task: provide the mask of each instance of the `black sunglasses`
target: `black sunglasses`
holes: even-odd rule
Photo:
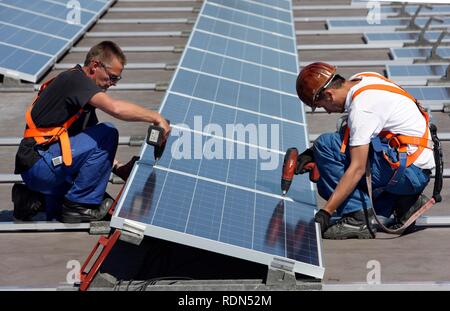
[[[108,76],[110,81],[114,84],[121,80],[123,78],[120,76],[116,76],[118,75],[111,74],[108,72],[108,68],[103,62],[99,61],[98,62],[105,70]]]

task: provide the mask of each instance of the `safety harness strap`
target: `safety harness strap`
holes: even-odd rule
[[[72,163],[72,158],[70,142],[68,130],[76,120],[80,117],[84,110],[82,108],[74,115],[67,120],[63,125],[58,127],[38,128],[35,124],[32,118],[31,112],[37,100],[42,92],[54,79],[54,78],[42,84],[39,90],[37,95],[30,106],[27,110],[25,116],[27,127],[24,132],[24,138],[28,138],[33,137],[37,144],[41,144],[43,145],[52,143],[59,140],[61,145],[61,149],[63,162],[66,166],[70,166]]]
[[[433,206],[436,202],[434,197],[433,197],[422,206],[412,215],[410,217],[402,226],[396,229],[392,229],[388,228],[380,221],[375,212],[375,209],[373,214],[376,221],[382,230],[387,233],[394,234],[402,234],[406,228],[407,228],[422,215]],[[365,174],[369,198],[371,203],[371,208],[373,208],[373,199],[371,170],[369,161],[367,161],[366,168],[366,176]]]
[[[381,90],[386,91],[404,96],[412,100],[417,106],[424,117],[426,122],[426,129],[422,137],[409,136],[405,135],[399,135],[386,131],[379,132],[379,136],[388,140],[390,146],[397,149],[399,153],[406,153],[407,149],[407,145],[414,145],[418,147],[414,153],[406,156],[406,164],[399,160],[396,162],[391,161],[388,156],[384,153],[384,157],[391,167],[397,169],[404,164],[408,167],[416,161],[425,148],[433,149],[433,142],[428,139],[428,132],[429,118],[428,113],[424,111],[414,98],[402,88],[383,84],[371,84],[363,87],[354,92],[351,99],[353,100],[361,93],[368,90]],[[350,132],[348,126],[345,130],[340,152],[345,153],[348,143]],[[374,76],[379,77],[388,82],[392,82],[381,75],[369,73],[364,73],[359,76]],[[404,160],[403,155],[401,160]]]

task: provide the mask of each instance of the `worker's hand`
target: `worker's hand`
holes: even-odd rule
[[[309,163],[314,162],[314,156],[313,151],[310,147],[309,149],[307,149],[297,157],[297,164],[295,172],[296,175],[301,174],[303,174],[310,170],[304,168]]]
[[[122,180],[127,181],[128,178],[131,172],[135,162],[139,160],[139,156],[133,156],[129,162],[125,164],[122,163],[118,161],[115,161],[114,166],[113,164],[112,172],[117,176],[121,178]]]
[[[320,209],[315,215],[314,220],[315,218],[315,222],[319,223],[321,227],[321,229],[322,235],[330,226],[330,220],[331,216],[328,212],[323,209]]]
[[[171,129],[169,124],[165,118],[161,116],[160,117],[159,119],[156,123],[155,121],[155,125],[157,125],[163,128],[164,132],[164,141],[166,141],[168,139]]]

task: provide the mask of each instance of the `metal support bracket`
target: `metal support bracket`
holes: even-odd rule
[[[156,82],[155,90],[158,91],[166,91],[168,87],[168,83],[166,82],[158,82],[157,84]]]
[[[172,64],[166,64],[166,65],[164,69],[165,70],[175,70],[177,68],[178,64],[174,63]]]
[[[145,139],[145,136],[130,136],[129,145],[130,146],[141,146],[143,143]]]
[[[134,221],[129,220],[125,219],[123,225],[122,230],[121,228],[122,233],[120,237],[120,240],[139,246],[142,241],[144,237],[145,225],[140,224]]]
[[[396,16],[395,16],[396,18],[405,17],[411,17],[411,14],[407,12],[406,8],[408,4],[407,2],[402,2],[400,7],[398,8],[398,12]]]
[[[428,86],[432,86],[449,85],[450,83],[450,65],[448,65],[446,69],[445,73],[441,78],[437,79],[430,79],[428,80],[426,85]],[[445,111],[445,105],[444,107],[444,113]]]
[[[268,268],[267,278],[266,281],[266,285],[270,286],[279,287],[284,287],[282,288],[290,287],[295,288],[296,284],[296,279],[295,274],[293,271],[294,266],[294,262],[279,258],[274,258],[269,267]]]
[[[432,16],[428,20],[424,26],[421,30],[418,37],[416,41],[411,43],[409,42],[404,43],[403,47],[408,47],[427,46],[431,46],[432,44],[430,41],[425,38],[425,34],[427,30],[428,31],[432,21],[435,20],[440,22],[443,23],[443,20]]]
[[[445,28],[441,33],[437,40],[433,43],[429,56],[425,59],[417,59],[413,62],[416,63],[426,63],[433,62],[433,63],[437,62],[441,62],[448,63],[450,60],[442,57],[438,55],[437,50],[440,45],[441,45],[442,41],[444,38],[448,33],[448,32]]]
[[[412,17],[408,14],[411,19],[408,25],[404,28],[399,29],[397,30],[404,31],[419,30],[422,28],[416,24],[416,20],[419,14],[419,13],[422,9],[423,8],[432,9],[432,6],[428,5],[420,4],[416,10]],[[405,11],[406,13],[406,10]]]
[[[185,46],[179,45],[175,46],[174,45],[173,52],[176,53],[182,53],[184,50]]]
[[[189,37],[191,33],[191,31],[182,31],[180,37]]]

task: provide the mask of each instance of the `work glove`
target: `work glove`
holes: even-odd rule
[[[321,229],[322,235],[330,226],[330,222],[331,214],[330,214],[326,211],[324,209],[320,209],[315,215],[314,220],[315,218],[315,222],[319,223],[321,227]]]
[[[115,175],[121,178],[122,180],[127,181],[128,178],[134,165],[134,163],[140,159],[139,156],[133,156],[129,162],[125,164],[118,162],[113,166],[112,171]]]
[[[308,169],[305,169],[305,167],[308,163],[315,162],[314,160],[314,156],[312,148],[308,148],[310,149],[307,149],[302,153],[298,155],[297,160],[297,164],[295,172],[296,175],[301,174],[303,174],[309,171]]]

